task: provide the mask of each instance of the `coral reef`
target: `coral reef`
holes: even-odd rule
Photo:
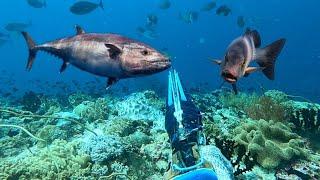
[[[55,113],[59,113],[62,109],[61,105],[60,104],[57,99],[53,98],[45,97],[47,96],[43,96],[39,99],[41,99],[41,104],[38,111],[39,114],[52,115]]]
[[[164,108],[164,101],[158,98],[158,96],[152,91],[143,91],[145,92],[138,93],[134,93],[127,97],[123,100],[116,103],[113,108],[116,113],[114,113],[118,116],[120,116],[123,118],[134,120],[138,120],[153,121],[157,120],[164,121],[164,116],[162,111],[160,110]]]
[[[16,128],[1,127],[0,136],[0,179],[163,179],[163,174],[167,171],[172,153],[164,125],[165,99],[158,97],[154,91],[143,91],[130,94],[124,97],[110,96],[115,94],[95,96],[79,93],[60,96],[52,96],[36,95],[42,101],[31,111],[27,110],[16,104],[11,104],[5,99],[1,100],[0,117],[1,124],[23,127],[35,137],[46,140],[45,142],[39,141],[31,137],[26,133]],[[312,134],[319,132],[319,105],[311,103],[294,101],[291,97],[280,91],[273,90],[266,92],[262,95],[241,93],[237,95],[220,90],[205,92],[195,91],[191,96],[202,113],[207,144],[201,152],[207,161],[214,162],[214,168],[221,177],[232,178],[232,165],[234,175],[240,179],[253,179],[300,178],[319,179],[319,157],[320,147],[314,147],[310,149],[309,145],[314,143],[306,140],[308,131]]]
[[[261,120],[257,121],[251,120],[234,129],[235,141],[246,146],[247,151],[249,151],[252,155],[257,157],[257,162],[263,167],[269,169],[273,169],[278,167],[282,164],[291,160],[301,158],[305,158],[306,154],[305,141],[300,137],[296,134],[292,132],[290,128],[286,125],[282,123],[278,122]]]
[[[314,162],[306,161],[307,160],[304,160],[291,164],[287,167],[278,171],[276,174],[277,179],[320,179],[320,164],[319,160],[318,163]]]
[[[217,135],[227,137],[231,137],[232,131],[235,128],[240,124],[241,120],[245,119],[247,117],[240,111],[238,112],[234,111],[230,108],[226,108],[224,109],[220,109],[213,112],[204,112],[203,118],[204,120],[204,125],[205,133],[208,138],[213,138],[217,136]]]
[[[74,108],[73,112],[78,115],[82,118],[90,122],[101,120],[106,120],[108,116],[109,112],[109,108],[106,99],[102,98],[98,98],[97,100],[93,102],[91,101],[85,101],[80,104]]]
[[[97,163],[102,163],[106,161],[114,159],[124,153],[124,148],[123,143],[122,143],[120,138],[116,136],[108,135],[99,135],[97,136],[93,136],[85,137],[85,139],[83,139],[83,141],[80,146],[80,150],[87,154],[89,154],[91,158],[91,160]]]
[[[28,91],[30,92],[26,92],[23,96],[21,100],[21,103],[23,107],[22,108],[27,111],[33,112],[37,112],[39,109],[41,105],[41,101],[39,95],[38,95],[32,91]]]
[[[274,101],[280,103],[285,102],[289,100],[289,96],[283,92],[278,90],[269,90],[265,92],[264,95],[265,96],[269,97]]]
[[[237,109],[238,110],[244,111],[247,116],[253,119],[255,119],[259,120],[259,119],[279,121],[285,121],[285,119],[289,119],[287,117],[287,111],[286,106],[282,105],[279,101],[281,101],[285,99],[281,96],[283,95],[277,92],[279,91],[267,91],[264,95],[260,96],[259,96],[255,94],[250,95],[243,93],[238,94],[240,95],[236,95],[229,93],[224,93],[220,95],[220,99],[226,108],[227,107],[233,107]],[[273,99],[274,96],[276,96],[276,99]],[[276,92],[276,95],[274,95],[274,92]]]
[[[34,148],[31,149],[32,154],[28,151],[25,151],[16,157],[11,158],[6,160],[7,161],[1,160],[0,163],[0,179],[64,179],[68,177],[79,178],[84,176],[88,173],[89,169],[89,156],[84,154],[77,153],[76,149],[77,143],[73,142],[69,143],[63,140],[56,140],[47,148],[40,149]]]
[[[256,156],[251,156],[250,152],[247,152],[245,146],[241,144],[235,142],[234,140],[224,139],[220,137],[216,137],[215,139],[215,143],[216,147],[220,149],[225,158],[227,158],[231,163],[233,167],[234,172],[234,176],[238,176],[245,173],[252,171],[253,168],[255,164],[258,164],[256,160]]]
[[[80,104],[85,101],[93,101],[93,98],[90,96],[86,94],[79,93],[75,93],[68,96],[68,101],[73,108],[74,108]]]
[[[299,102],[290,100],[284,103],[283,104],[288,107],[289,110],[290,108],[290,122],[291,122],[295,125],[297,130],[304,131],[312,131],[312,133],[320,133],[320,105],[318,104],[311,103],[307,102]]]

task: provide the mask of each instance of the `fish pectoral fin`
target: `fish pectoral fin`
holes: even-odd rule
[[[209,60],[218,65],[221,65],[222,61],[222,60],[217,59],[213,59],[209,58]]]
[[[61,73],[65,71],[69,63],[65,61],[64,61],[61,67],[59,72]]]
[[[245,77],[246,77],[252,73],[257,71],[261,71],[265,68],[263,67],[247,67],[245,70],[244,78]]]
[[[76,34],[78,35],[85,34],[85,32],[81,26],[77,25],[75,26],[76,30]]]
[[[111,59],[118,59],[119,56],[122,52],[123,51],[114,45],[110,44],[105,44],[105,45],[108,49],[109,55]]]
[[[113,85],[120,80],[118,78],[110,77],[109,77],[107,81],[107,85],[106,90],[107,90]]]

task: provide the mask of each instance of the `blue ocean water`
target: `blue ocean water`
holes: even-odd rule
[[[318,43],[320,26],[319,0],[302,1],[298,0],[173,0],[102,0],[104,8],[98,7],[93,11],[83,15],[76,15],[69,8],[80,2],[99,3],[100,0],[1,0],[0,5],[1,12],[0,25],[0,51],[1,55],[0,68],[0,179],[165,179],[169,176],[183,175],[188,174],[192,177],[200,176],[202,172],[194,170],[200,167],[209,168],[202,173],[224,179],[320,179],[320,144],[319,140],[320,128],[320,47]],[[25,40],[19,31],[9,31],[7,26],[11,23],[22,23],[26,25],[22,30],[28,32],[36,44],[40,44],[76,35],[76,25],[82,27],[86,33],[114,33],[142,42],[156,49],[170,58],[172,66],[178,73],[184,87],[185,95],[180,97],[183,102],[173,107],[167,98],[168,88],[168,69],[155,74],[125,79],[121,79],[107,90],[107,78],[90,74],[70,64],[64,72],[59,73],[63,60],[39,50],[30,73],[26,68],[29,51]],[[223,59],[229,44],[236,38],[244,34],[247,29],[257,30],[261,36],[262,48],[281,38],[286,38],[286,43],[276,62],[275,80],[269,80],[260,72],[255,72],[237,82],[239,94],[233,92],[230,84],[224,82],[219,67],[213,63],[211,59]],[[226,16],[217,14],[217,9],[225,6],[232,11]],[[33,7],[30,2],[45,2],[45,6],[40,8]],[[199,163],[180,169],[192,156],[198,157],[187,163]],[[170,2],[170,6],[166,9],[158,7],[162,2]],[[207,11],[203,10],[212,2],[216,3],[215,7]],[[183,120],[183,126],[178,126],[177,122],[179,114]],[[239,22],[239,17],[243,17],[244,22]],[[150,28],[145,25],[153,21]],[[179,156],[191,155],[184,159]],[[108,50],[115,50],[107,46]]]
[[[275,81],[269,81],[260,73],[256,73],[248,78],[241,80],[239,87],[244,90],[258,87],[257,82],[269,89],[278,89],[283,90],[291,94],[304,96],[314,101],[319,101],[320,94],[319,81],[320,50],[318,44],[320,26],[318,23],[320,15],[317,11],[318,1],[314,0],[303,2],[296,0],[285,2],[275,0],[261,1],[253,1],[245,0],[241,1],[223,0],[217,1],[217,6],[225,4],[233,10],[230,16],[217,16],[214,10],[207,12],[200,12],[201,6],[210,1],[173,1],[169,9],[165,10],[158,8],[159,1],[155,0],[128,1],[104,1],[105,10],[98,9],[86,15],[80,16],[70,13],[69,8],[75,1],[70,0],[60,1],[52,1],[48,0],[45,8],[36,9],[28,5],[26,1],[1,1],[1,12],[2,16],[0,23],[4,27],[7,23],[14,22],[33,23],[27,30],[38,43],[46,42],[59,38],[74,35],[74,25],[79,24],[88,32],[97,32],[104,33],[111,32],[121,34],[144,42],[158,49],[166,48],[173,58],[173,64],[185,80],[188,86],[196,86],[201,83],[209,83],[211,89],[217,89],[222,81],[219,75],[219,68],[209,62],[207,58],[222,58],[230,41],[244,33],[245,28],[239,28],[236,21],[238,16],[244,16],[246,21],[245,27],[249,27],[258,30],[262,37],[262,44],[266,45],[279,38],[283,37],[287,39],[287,43],[277,62]],[[30,85],[27,80],[38,79],[51,82],[60,81],[77,80],[81,82],[91,80],[94,76],[72,67],[62,74],[57,73],[60,67],[61,61],[44,53],[39,53],[33,68],[31,72],[25,72],[27,53],[26,45],[19,33],[10,33],[11,37],[8,43],[4,44],[0,49],[2,55],[1,68],[13,74],[18,89],[28,90]],[[157,38],[151,39],[138,35],[136,28],[145,24],[147,15],[152,13],[158,16],[158,23],[156,27]],[[161,74],[146,78],[123,80],[131,86],[148,87],[150,80],[165,84],[166,72]],[[189,11],[199,11],[199,19],[190,25],[178,19],[179,13]],[[200,43],[201,38],[204,42]]]

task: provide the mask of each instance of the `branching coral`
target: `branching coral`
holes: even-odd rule
[[[7,127],[11,128],[9,127],[18,128],[20,129],[34,139],[38,141],[42,141],[45,142],[45,140],[37,137],[35,136],[27,130],[24,128],[20,126],[14,125],[12,125],[0,124],[0,127]]]
[[[227,93],[222,94],[224,95],[220,95],[220,101],[222,101],[225,107],[233,107],[246,113],[248,117],[259,120],[259,119],[279,121],[283,121],[287,119],[287,111],[286,106],[283,106],[279,101],[284,99],[286,97],[277,97],[275,100],[270,94],[260,96],[260,97],[255,94],[249,95],[242,93],[238,95]]]
[[[267,96],[261,96],[261,97],[251,104],[251,106],[246,107],[244,111],[245,111],[250,118],[259,120],[260,119],[268,120],[281,121],[285,121],[287,118],[287,112],[285,106],[282,105],[275,101],[271,98]]]

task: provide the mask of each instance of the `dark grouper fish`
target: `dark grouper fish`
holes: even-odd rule
[[[103,9],[104,9],[103,3],[102,0],[100,0],[100,2],[101,3],[97,4],[87,1],[81,1],[77,2],[70,7],[70,11],[74,14],[79,15],[84,15],[89,13],[93,11],[99,7]]]
[[[46,0],[27,0],[28,4],[33,7],[36,8],[41,8],[46,7]]]
[[[64,60],[59,72],[63,72],[67,68],[68,64],[72,64],[82,70],[99,76],[108,77],[108,87],[109,87],[120,79],[140,76],[152,74],[168,69],[171,65],[171,63],[169,59],[156,50],[144,44],[122,36],[114,34],[107,34],[85,33],[82,28],[76,25],[77,33],[75,36],[61,39],[43,44],[37,46],[26,31],[22,33],[28,45],[29,51],[29,56],[26,69],[30,71],[38,51],[44,51],[54,55]]]
[[[234,92],[237,93],[236,82],[242,77],[247,77],[249,74],[258,70],[261,70],[268,79],[274,80],[274,72],[276,59],[279,55],[285,44],[286,39],[281,39],[274,42],[270,45],[263,48],[259,48],[261,45],[261,41],[259,33],[255,30],[247,30],[244,35],[234,40],[229,46],[223,60],[214,60],[214,62],[220,65],[221,69],[221,75],[225,81],[232,84]],[[250,63],[255,60],[260,67],[249,67]]]

